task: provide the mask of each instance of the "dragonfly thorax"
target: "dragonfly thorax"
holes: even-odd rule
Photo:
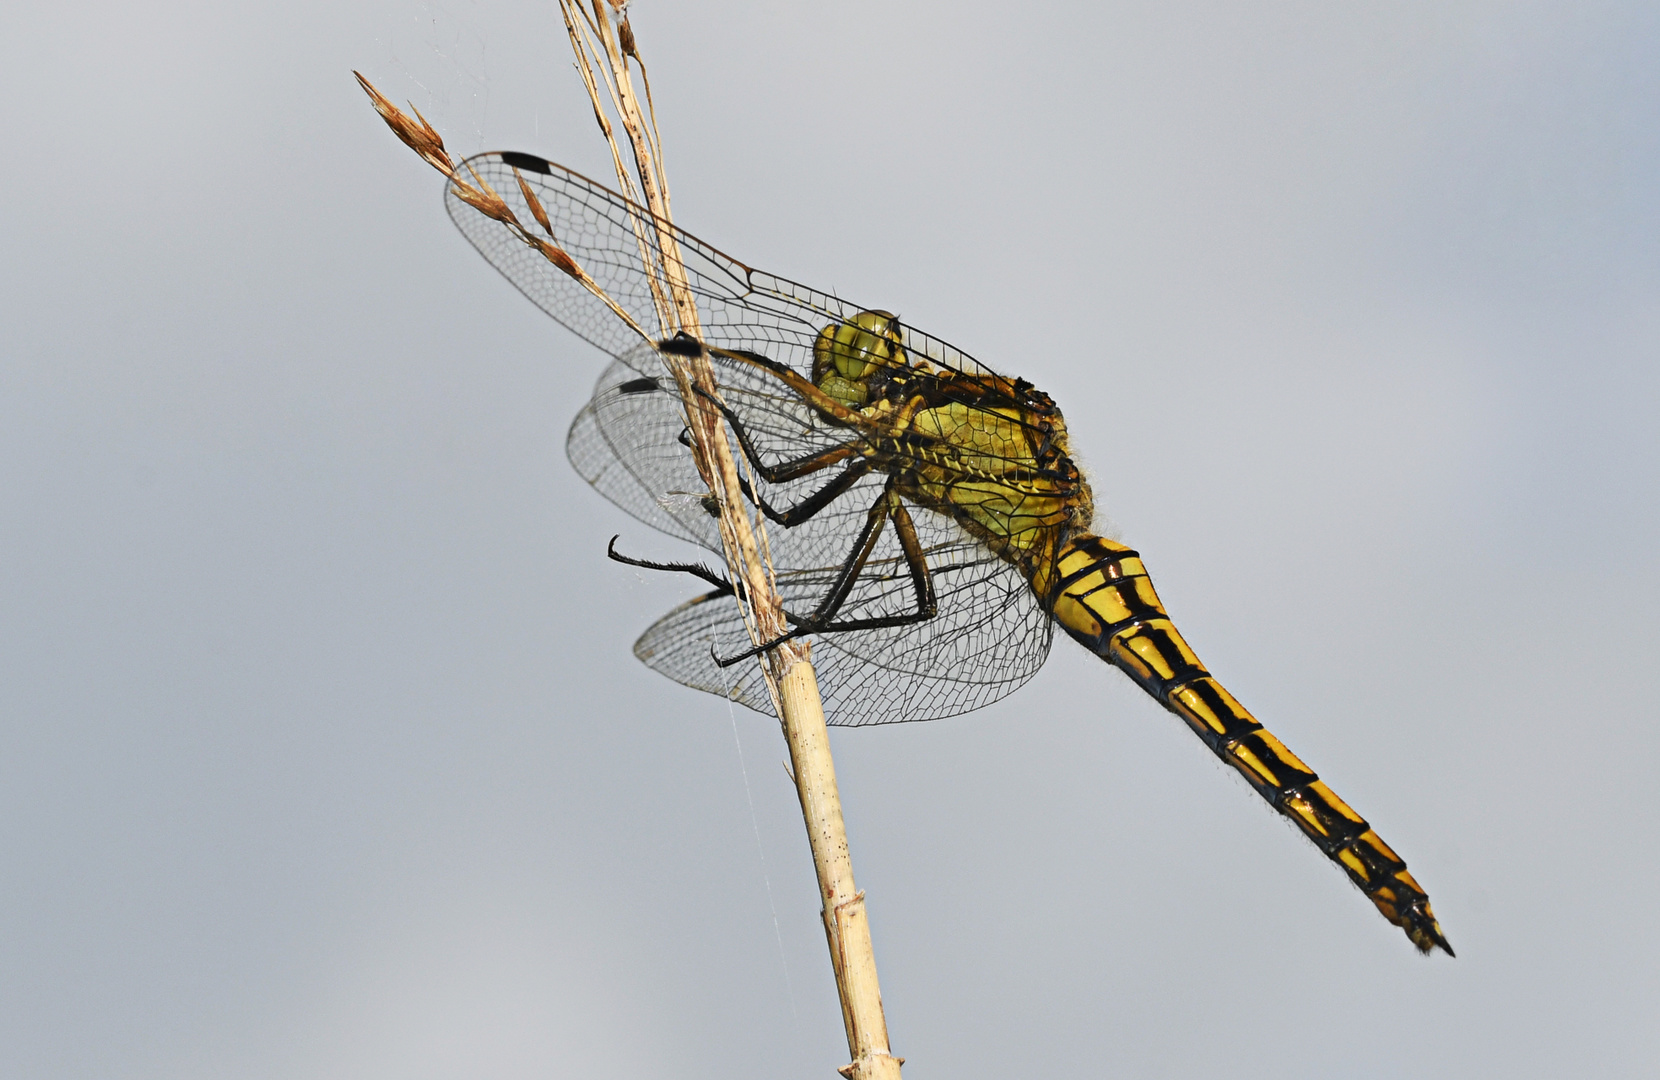
[[[882,395],[877,386],[908,366],[906,352],[900,343],[901,333],[897,318],[890,312],[873,310],[859,313],[845,322],[832,323],[821,330],[814,344],[813,381],[830,397],[851,408],[863,408]]]

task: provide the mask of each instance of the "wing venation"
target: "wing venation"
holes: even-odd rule
[[[1053,627],[1020,574],[944,514],[916,506],[911,513],[939,600],[933,619],[880,629],[812,635],[813,659],[832,724],[857,725],[940,718],[980,708],[1029,680],[1047,656]],[[566,451],[578,473],[618,507],[654,529],[720,554],[719,530],[687,443],[684,405],[655,345],[642,340],[600,301],[503,227],[449,192],[447,205],[458,227],[491,263],[548,315],[613,357],[568,431]],[[521,181],[532,190],[549,217],[553,240],[643,327],[659,327],[655,302],[640,256],[662,259],[647,211],[577,174],[530,154],[476,155],[464,167],[504,198],[521,221],[539,227],[519,188]],[[675,228],[685,274],[698,303],[705,343],[731,352],[765,357],[811,377],[813,343],[824,326],[857,317],[865,308],[749,267]],[[676,680],[770,714],[771,704],[757,663],[719,667],[714,657],[736,655],[752,647],[735,601],[730,595],[704,595],[675,608],[644,632],[634,651],[648,666]],[[799,619],[812,612],[833,583],[887,478],[877,471],[863,477],[816,515],[791,529],[768,523],[767,542],[787,612]],[[841,446],[859,435],[821,415],[770,371],[718,353],[712,356],[721,398],[743,424],[763,461],[796,460]],[[902,615],[917,609],[912,576],[893,528],[888,528],[855,581],[839,617],[848,621]],[[911,327],[900,328],[908,352],[946,372],[986,373],[971,357]],[[778,485],[750,476],[755,491],[777,509],[793,506],[833,478],[829,470]]]

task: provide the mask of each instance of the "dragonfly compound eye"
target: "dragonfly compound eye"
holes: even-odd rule
[[[828,394],[847,405],[861,407],[869,403],[870,395],[869,383],[876,377],[907,362],[896,317],[885,311],[864,311],[845,322],[832,323],[821,330],[814,344],[813,380]]]

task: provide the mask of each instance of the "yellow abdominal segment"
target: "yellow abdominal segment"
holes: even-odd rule
[[[1401,860],[1361,818],[1210,675],[1164,610],[1137,552],[1088,532],[1094,504],[1088,487],[1070,457],[1064,420],[1049,398],[1025,383],[987,374],[945,371],[907,360],[897,320],[886,312],[866,312],[823,328],[814,344],[813,385],[801,387],[821,412],[861,432],[858,451],[897,482],[891,494],[950,517],[1023,574],[1036,595],[1070,636],[1121,670],[1169,710],[1179,715],[1219,757],[1241,773],[1259,794],[1300,828],[1421,950],[1450,949],[1425,895]]]
[[[1204,667],[1165,613],[1139,557],[1131,548],[1083,533],[1065,540],[1039,595],[1049,597],[1055,617],[1069,635],[1121,669],[1164,706],[1181,717],[1219,757],[1240,772],[1258,793],[1292,821],[1363,890],[1388,920],[1402,928],[1422,952],[1438,946],[1452,953],[1425,894],[1397,854],[1298,757],[1253,717]]]

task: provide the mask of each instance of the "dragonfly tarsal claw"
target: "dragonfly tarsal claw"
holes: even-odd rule
[[[763,654],[805,633],[810,632],[814,628],[801,626],[767,642],[753,647],[746,651],[729,657],[721,657],[712,644],[710,648],[711,659],[719,667],[724,669],[746,660]]]
[[[675,562],[665,563],[639,559],[624,555],[615,550],[616,541],[620,538],[620,534],[611,539],[607,546],[607,556],[614,561],[641,568],[659,571],[690,574],[715,586],[717,595],[733,594],[735,590],[733,584],[726,578],[705,565]]]

